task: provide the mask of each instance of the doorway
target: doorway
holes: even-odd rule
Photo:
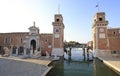
[[[36,41],[35,40],[31,40],[30,47],[31,47],[33,51],[33,55],[36,49]]]

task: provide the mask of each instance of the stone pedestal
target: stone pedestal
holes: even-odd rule
[[[49,58],[50,56],[48,52],[46,50],[46,58]]]
[[[33,54],[33,50],[30,50],[30,56],[34,55]]]
[[[9,49],[6,47],[4,48],[5,54],[2,56],[8,57],[10,53]]]

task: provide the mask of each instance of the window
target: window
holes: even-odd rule
[[[5,38],[5,43],[7,43],[7,38]]]
[[[56,32],[59,32],[59,29],[56,29]]]
[[[59,19],[56,19],[57,22],[59,22]]]
[[[23,39],[21,37],[21,43],[23,43]]]
[[[113,32],[114,36],[116,33],[117,32]]]
[[[59,27],[54,29],[56,33],[59,33],[60,32],[60,28]]]
[[[48,48],[51,48],[52,47],[50,41],[48,44]]]
[[[99,21],[102,21],[102,18],[99,18]]]
[[[14,42],[13,41],[12,37],[11,39],[10,37],[10,43]]]
[[[48,39],[45,39],[46,44],[48,41]]]
[[[59,38],[59,34],[55,34],[55,38]]]
[[[105,34],[103,33],[101,34],[99,34],[99,38],[105,38]]]

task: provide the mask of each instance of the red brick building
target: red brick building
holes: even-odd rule
[[[53,27],[53,33],[45,34],[47,33],[42,34],[40,33],[39,28],[35,26],[35,22],[32,24],[34,25],[29,28],[29,32],[20,32],[4,33],[0,33],[0,52],[2,52],[4,47],[10,48],[9,49],[11,53],[11,54],[15,54],[18,53],[16,54],[21,55],[25,54],[25,55],[29,54],[33,55],[35,52],[39,52],[40,51],[42,55],[45,55],[47,51],[50,55],[54,55],[61,56],[63,55],[63,49],[64,43],[63,45],[64,37],[64,29],[63,18],[61,14],[56,14],[54,17],[54,22],[52,23]]]
[[[103,12],[98,12],[94,17],[94,22],[92,26],[92,32],[93,46],[93,50],[97,50],[96,51],[100,50],[104,50],[104,51],[106,50],[109,51],[107,50],[112,51],[120,51],[120,28],[109,28],[108,26],[108,22],[105,17],[105,13]]]

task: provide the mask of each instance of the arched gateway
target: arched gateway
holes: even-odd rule
[[[39,50],[37,49],[40,48],[40,44],[39,41],[40,43],[39,39],[40,41],[39,34],[39,28],[35,26],[35,21],[33,25],[33,27],[32,25],[29,29],[29,35],[26,36],[26,40],[25,43],[26,41],[25,45],[26,43],[26,48],[29,49],[31,55],[32,55]]]
[[[33,39],[32,41],[31,39],[30,46],[33,51],[33,54],[35,52],[36,48],[36,41]]]

